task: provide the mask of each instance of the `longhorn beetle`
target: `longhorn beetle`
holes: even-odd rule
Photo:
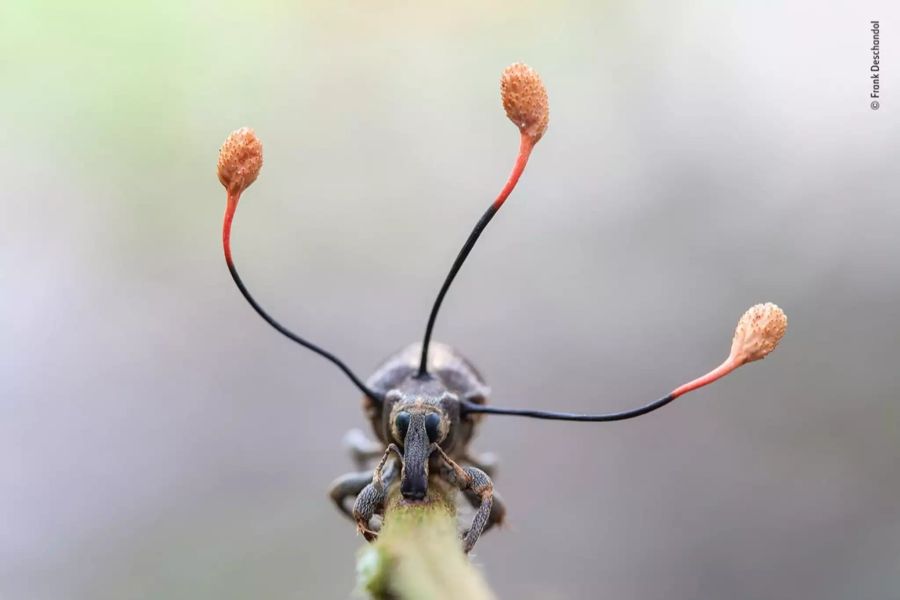
[[[230,250],[230,228],[241,194],[255,180],[262,166],[262,145],[251,129],[243,128],[232,133],[221,148],[218,163],[218,177],[228,192],[222,238],[226,263],[233,280],[246,300],[264,320],[285,336],[330,361],[341,370],[364,395],[364,409],[379,442],[368,441],[359,431],[350,432],[348,440],[361,470],[369,460],[381,457],[374,470],[345,475],[334,482],[330,495],[339,509],[356,522],[358,530],[370,541],[378,537],[374,516],[382,515],[389,490],[398,480],[404,502],[425,501],[430,481],[437,479],[459,488],[476,510],[472,524],[463,535],[463,548],[468,553],[483,532],[504,519],[505,508],[493,489],[490,463],[470,453],[468,447],[482,414],[487,414],[588,422],[617,421],[637,417],[661,408],[682,395],[716,381],[746,363],[764,358],[780,342],[788,322],[782,310],[772,303],[754,305],[739,319],[728,358],[714,370],[677,388],[661,398],[638,408],[609,414],[580,414],[488,406],[488,389],[478,371],[455,349],[431,341],[437,314],[450,285],[478,239],[517,184],[532,151],[547,129],[550,114],[547,93],[537,72],[520,62],[505,69],[501,78],[501,98],[507,116],[520,130],[520,149],[512,171],[500,193],[477,222],[454,261],[432,307],[422,343],[410,345],[384,362],[365,383],[336,355],[290,331],[268,314],[249,293],[235,267]],[[355,495],[356,499],[351,510],[345,502]]]

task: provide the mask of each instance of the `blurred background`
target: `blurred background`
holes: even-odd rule
[[[221,257],[220,230],[225,195],[214,174],[218,148],[231,129],[253,125],[265,145],[265,167],[238,210],[233,241],[238,268],[260,301],[286,324],[339,354],[364,377],[391,352],[421,337],[432,298],[469,230],[506,179],[519,138],[500,108],[497,78],[507,63],[524,60],[540,71],[551,95],[551,124],[516,191],[475,249],[444,305],[435,338],[461,348],[486,376],[497,405],[583,411],[621,410],[658,397],[723,360],[738,316],[754,302],[777,301],[791,317],[788,335],[774,356],[648,417],[619,424],[565,424],[498,417],[487,419],[474,446],[503,457],[496,484],[509,506],[509,526],[480,540],[474,557],[501,598],[556,599],[601,597],[643,599],[900,598],[900,260],[898,8],[895,3],[615,3],[459,2],[443,7],[399,3],[174,1],[69,3],[13,0],[0,8],[0,597],[13,600],[156,598],[348,598],[361,539],[326,498],[330,481],[353,467],[340,442],[347,429],[365,426],[357,392],[337,369],[265,327],[234,288]],[[869,107],[870,20],[881,20],[882,107]]]

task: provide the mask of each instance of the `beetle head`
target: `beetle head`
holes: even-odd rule
[[[385,407],[387,438],[392,440],[402,449],[403,457],[400,489],[404,498],[410,500],[422,500],[427,495],[429,460],[435,444],[443,445],[451,441],[455,426],[459,419],[458,399],[436,379],[429,377],[424,379],[412,377],[398,388],[390,391],[385,395]]]

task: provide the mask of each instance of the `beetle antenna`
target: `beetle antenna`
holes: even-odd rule
[[[520,130],[520,146],[517,158],[507,181],[499,194],[478,221],[463,245],[442,285],[434,303],[429,317],[422,346],[418,377],[426,377],[429,346],[436,318],[443,300],[456,275],[485,228],[513,190],[524,170],[532,150],[546,131],[549,121],[549,104],[546,90],[539,75],[530,67],[522,63],[514,63],[504,70],[501,79],[501,95],[503,106],[508,117]]]
[[[722,364],[706,374],[680,386],[662,398],[638,408],[619,412],[603,414],[582,414],[536,410],[503,408],[481,405],[466,401],[462,403],[463,414],[490,414],[520,416],[540,419],[591,422],[617,421],[637,417],[659,409],[681,396],[717,381],[745,364],[765,358],[777,345],[785,334],[787,326],[787,318],[784,312],[774,303],[757,304],[746,311],[739,321],[735,331],[729,356]]]
[[[345,373],[362,393],[376,403],[381,402],[381,396],[370,389],[351,371],[347,365],[333,354],[295,334],[272,317],[257,303],[244,284],[237,271],[232,258],[230,239],[232,222],[241,195],[256,179],[262,167],[262,144],[251,128],[243,128],[230,133],[220,151],[217,168],[218,178],[227,191],[227,202],[224,215],[222,237],[225,260],[230,273],[237,287],[250,306],[271,326],[286,337],[329,360]]]

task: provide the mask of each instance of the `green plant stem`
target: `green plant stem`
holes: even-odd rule
[[[386,507],[384,524],[377,541],[367,546],[360,552],[357,567],[360,589],[376,600],[492,600],[494,597],[481,575],[463,552],[458,530],[454,492],[440,482],[432,480],[429,485],[428,497],[425,502],[410,503],[404,502],[397,489],[393,490]]]

